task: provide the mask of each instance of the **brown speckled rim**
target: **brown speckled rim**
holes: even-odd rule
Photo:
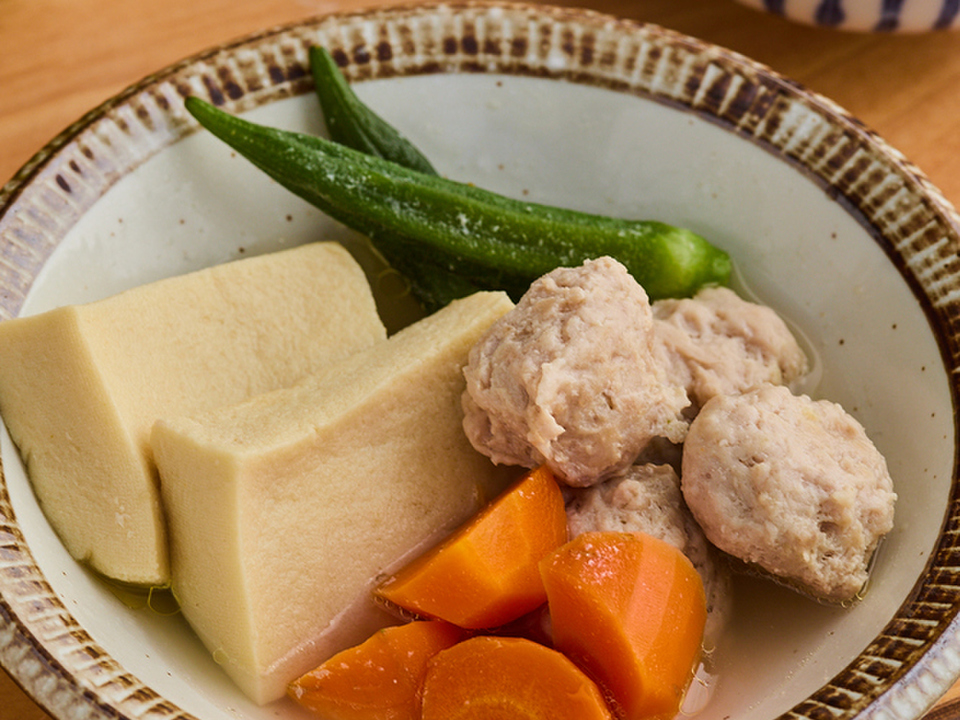
[[[952,380],[960,367],[960,256],[960,223],[954,211],[916,168],[842,109],[745,57],[664,29],[586,11],[518,4],[468,2],[391,8],[328,16],[272,30],[199,54],[147,78],[80,119],[46,146],[0,192],[0,321],[17,315],[34,279],[67,231],[120,177],[197,127],[183,109],[183,98],[194,93],[237,112],[311,89],[306,48],[318,42],[329,47],[350,80],[430,73],[493,72],[537,76],[614,89],[690,111],[756,143],[811,176],[868,228],[912,289],[936,333],[947,374]],[[26,544],[15,518],[0,466],[0,664],[55,717],[122,718],[190,717],[128,673],[86,634],[50,588]],[[883,632],[842,672],[783,717],[835,720],[854,717],[917,718],[960,676],[960,507],[955,467],[947,517],[924,576]],[[951,385],[952,403],[957,407],[957,387]]]

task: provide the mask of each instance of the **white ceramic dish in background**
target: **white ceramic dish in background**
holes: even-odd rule
[[[960,232],[954,211],[908,162],[835,106],[741,56],[668,31],[582,11],[496,3],[400,8],[318,19],[217,48],[150,77],[68,128],[0,192],[0,319],[96,298],[164,276],[321,237],[355,238],[271,182],[194,124],[181,106],[184,95],[198,94],[264,123],[314,132],[324,128],[306,70],[308,44],[330,46],[362,98],[409,136],[445,174],[515,195],[609,214],[654,218],[693,228],[731,252],[749,289],[784,313],[809,339],[823,377],[815,393],[839,401],[862,421],[888,459],[900,495],[895,529],[883,545],[866,599],[850,609],[821,606],[765,581],[738,579],[733,627],[717,654],[719,681],[703,719],[768,720],[786,713],[797,718],[916,718],[949,688],[960,672],[960,553],[954,377],[960,363],[955,324],[960,316]],[[259,708],[244,700],[179,617],[129,605],[67,556],[38,508],[14,448],[4,430],[0,437],[0,662],[54,717],[252,719],[299,716],[290,702]]]
[[[743,4],[782,16],[801,23],[841,30],[861,32],[892,32],[915,33],[950,29],[956,27],[960,21],[960,4],[954,0],[739,0]]]

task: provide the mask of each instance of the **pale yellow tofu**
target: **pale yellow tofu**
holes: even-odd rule
[[[465,384],[462,372],[470,346],[513,304],[504,293],[485,291],[454,303],[316,377],[295,386],[199,416],[158,421],[152,437],[170,529],[173,587],[184,615],[224,669],[254,702],[263,703],[282,697],[288,683],[339,650],[359,642],[384,621],[370,594],[377,577],[456,527],[505,487],[517,471],[497,467],[471,447],[462,429],[461,397]]]
[[[365,274],[338,243],[315,243],[280,252],[249,258],[142,286],[100,301],[0,323],[0,414],[21,454],[42,509],[72,555],[108,577],[134,584],[163,585],[169,582],[167,539],[148,435],[156,418],[190,413],[237,402],[256,394],[286,386],[386,337]]]

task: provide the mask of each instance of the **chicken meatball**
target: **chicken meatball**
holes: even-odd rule
[[[840,602],[854,599],[867,579],[869,559],[881,538],[892,529],[896,497],[886,463],[859,423],[835,403],[792,394],[785,386],[764,385],[741,395],[717,395],[706,403],[691,424],[682,456],[682,495],[710,541],[721,549],[821,599]]]
[[[743,300],[732,290],[720,286],[702,289],[694,298],[660,300],[653,304],[656,334],[655,346],[661,361],[674,381],[684,386],[692,403],[688,413],[692,414],[712,397],[719,394],[737,394],[763,383],[788,385],[807,373],[808,362],[805,354],[786,324],[771,308]]]
[[[653,318],[647,294],[620,263],[605,256],[575,268],[560,268],[536,280],[512,310],[502,317],[472,349],[465,369],[466,389],[463,396],[464,428],[473,446],[497,463],[532,467],[546,463],[559,479],[575,487],[595,484],[628,468],[651,439],[662,436],[677,442],[685,435],[687,424],[681,413],[688,402],[684,388],[670,382],[652,354]]]
[[[708,541],[686,506],[681,493],[679,476],[670,465],[640,464],[631,467],[624,474],[590,488],[580,488],[568,490],[567,503],[568,530],[571,538],[583,533],[597,531],[630,532],[644,532],[668,543],[680,550],[690,559],[703,581],[707,604],[707,620],[703,643],[707,649],[714,648],[729,616],[731,594],[729,569],[715,548]]]

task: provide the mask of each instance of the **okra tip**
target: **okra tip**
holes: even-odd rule
[[[205,119],[220,111],[211,103],[197,96],[189,95],[184,100],[184,106],[190,115],[203,125]]]

